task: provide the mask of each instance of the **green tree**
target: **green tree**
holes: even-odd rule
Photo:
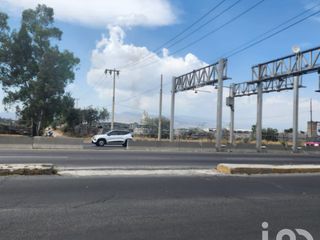
[[[288,128],[290,129],[284,129],[284,133],[292,133],[293,132],[293,128]]]
[[[262,131],[262,138],[263,140],[272,141],[278,141],[278,138],[279,134],[277,129],[271,128],[263,128]],[[251,129],[252,131],[252,136],[251,136],[253,140],[256,136],[256,125],[252,125]]]
[[[103,109],[99,110],[99,118],[98,116],[99,121],[105,121],[109,119],[110,115],[106,108],[101,108]]]
[[[151,117],[147,117],[145,120],[145,124],[148,129],[149,129],[149,133],[151,137],[155,137],[158,136],[158,130],[159,118],[157,117],[153,118]],[[169,136],[170,126],[170,121],[168,118],[162,117],[161,120],[161,134],[163,138],[167,138]]]
[[[10,40],[9,32],[10,30],[7,23],[8,17],[5,13],[0,12],[0,73],[1,75],[0,76],[9,74],[8,73],[8,67],[7,65],[9,53],[8,55],[8,48]]]
[[[266,129],[262,129],[262,139],[269,141],[278,141],[278,130],[273,128],[268,128]]]
[[[104,108],[101,110],[97,108],[92,108],[94,107],[90,106],[88,108],[81,110],[81,114],[84,121],[90,126],[101,121],[107,120],[109,117],[109,112]]]
[[[251,138],[252,140],[255,139],[256,135],[256,125],[252,125],[251,130],[252,130],[251,134]]]
[[[82,123],[86,123],[89,126],[94,126],[92,125],[102,122],[100,121],[105,121],[109,119],[109,113],[106,108],[98,109],[99,108],[94,108],[90,105],[89,107],[85,109],[71,108],[72,107],[66,108],[66,112],[64,112],[62,116],[64,116],[64,121],[67,125],[68,132],[69,131],[73,131],[74,128]]]
[[[6,106],[11,106],[16,103],[22,106],[20,114],[22,119],[27,121],[33,126],[33,135],[40,135],[43,129],[65,110],[61,107],[67,102],[70,103],[71,97],[65,91],[66,86],[74,80],[74,71],[80,60],[67,50],[61,51],[53,42],[61,41],[62,32],[57,28],[53,26],[54,20],[54,14],[53,9],[43,5],[38,5],[35,10],[31,9],[23,11],[22,16],[21,25],[18,31],[13,31],[9,35],[8,41],[3,41],[2,45],[8,46],[5,53],[7,57],[1,58],[0,67],[0,79],[2,83],[2,87],[6,95],[3,101]],[[1,14],[1,22],[5,22],[5,15]],[[72,103],[67,106],[71,107]]]
[[[73,108],[71,108],[65,115],[65,122],[67,125],[67,130],[72,131],[73,131],[74,128],[82,122],[82,120],[81,109]]]

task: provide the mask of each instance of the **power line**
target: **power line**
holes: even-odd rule
[[[303,11],[296,15],[292,17],[278,25],[261,34],[257,36],[251,40],[243,44],[242,44],[236,48],[230,51],[229,51],[222,55],[223,56],[229,56],[229,54],[231,54],[236,51],[240,48],[244,47],[253,42],[254,42],[260,38],[274,31],[282,26],[286,25],[286,24],[291,22],[293,20],[302,16],[308,12],[314,9],[319,6],[320,6],[320,3],[312,7],[304,11]]]
[[[320,10],[303,18],[286,27],[285,27],[274,33],[265,37],[265,38],[261,39],[257,41],[253,42],[255,40],[251,40],[249,43],[254,42],[248,46],[241,49],[227,56],[228,58],[240,53],[241,52],[245,51],[245,50],[254,46],[261,42],[266,40],[288,29],[310,18],[311,17],[316,15],[320,13]],[[304,11],[273,28],[255,38],[256,39],[267,34],[301,16],[315,8],[320,5],[320,4],[318,4],[313,7]],[[221,26],[224,26],[230,23],[241,16],[254,8],[264,1],[265,0],[262,0],[237,16]],[[153,88],[145,91],[137,95],[121,101],[119,102],[126,102],[138,97],[146,93],[158,90],[158,88]],[[144,65],[147,66],[152,64],[154,63],[149,63],[148,65]],[[242,45],[242,46],[247,44],[247,43]],[[220,26],[218,29],[221,28]]]
[[[222,0],[217,4],[215,5],[199,18],[187,27],[177,34],[170,39],[165,42],[155,49],[151,51],[153,52],[157,52],[163,48],[165,46],[179,37],[185,33],[200,22],[204,19],[214,11],[226,1],[227,0]],[[150,54],[147,54],[142,58],[132,63],[129,63],[119,68],[125,68],[129,65],[133,64],[135,65],[141,61],[142,61],[145,59],[150,57]]]
[[[208,37],[214,33],[225,27],[233,22],[238,19],[252,10],[257,7],[265,1],[266,0],[260,0],[260,1],[256,3],[252,6],[247,9],[231,19],[225,23],[220,26],[221,27],[216,28],[213,30],[205,34],[199,38],[191,42],[185,46],[179,49],[172,53],[172,55],[173,55],[188,48],[201,41]]]
[[[250,45],[239,50],[227,56],[227,58],[229,58],[244,51],[249,48],[254,46],[261,42],[266,40],[290,28],[310,18],[311,17],[316,15],[320,13],[320,10],[316,12],[312,14],[311,14],[306,17],[295,22],[284,28],[283,28],[276,32],[264,38],[257,41],[253,42],[254,40],[249,41]],[[256,39],[269,33],[272,32],[282,26],[301,16],[310,11],[314,9],[320,5],[320,3],[311,8],[306,10],[291,18],[287,20],[273,28],[269,30],[255,38]],[[253,7],[262,2],[262,0],[255,5]],[[147,66],[155,63],[149,63],[148,65],[144,65]],[[241,45],[247,45],[248,43]],[[246,13],[249,9],[245,11]],[[238,16],[241,15],[240,13]],[[156,90],[158,89],[153,89]],[[134,96],[137,97],[139,96]]]
[[[231,19],[225,23],[211,31],[205,34],[199,38],[193,41],[181,48],[173,52],[171,55],[173,55],[186,49],[198,43],[211,35],[216,32],[220,30],[233,22],[246,14],[252,10],[257,7],[265,1],[266,0],[260,0],[260,1],[256,3],[247,9]],[[157,61],[151,62],[140,67],[141,68],[152,65],[158,62],[159,61],[157,58]],[[134,69],[136,69],[135,67]]]
[[[205,22],[182,38],[179,38],[176,42],[175,40],[174,42],[165,48],[169,48],[168,49],[187,39],[195,33],[199,31],[204,27],[224,14],[230,10],[242,1],[243,0],[238,0],[232,4],[216,15]],[[181,34],[187,32],[187,31],[192,28],[188,28],[190,29],[186,29],[179,34],[175,37],[168,41],[160,47],[154,50],[153,52],[157,53],[155,54],[159,53],[159,50],[167,44],[178,38],[180,36],[184,34]],[[139,61],[134,64],[133,65],[133,66],[141,63],[153,57],[154,56],[150,54],[149,56],[144,58],[140,59],[141,62],[139,63]],[[216,7],[221,5],[224,1],[221,1]],[[196,24],[192,24],[193,27]],[[202,17],[201,20],[203,19]],[[197,23],[199,22],[198,20]]]
[[[215,20],[222,15],[233,8],[235,6],[241,2],[243,0],[239,0],[232,4],[221,12],[201,25],[190,33],[184,38],[177,41],[176,41],[167,47],[168,48],[170,48],[176,45],[182,41],[186,40],[186,39],[210,23],[214,20]]]
[[[276,35],[277,35],[282,32],[289,29],[294,26],[314,16],[319,14],[320,12],[320,10],[312,14],[308,15],[308,16],[301,19],[279,30],[274,33],[267,36],[259,40],[254,42],[247,46],[243,48],[238,50],[231,54],[225,57],[229,58],[234,56],[256,45],[262,42],[267,40]]]
[[[116,103],[118,106],[120,102],[121,103],[127,102],[131,100],[137,98],[142,96],[140,95],[145,95],[146,93],[155,92],[153,91],[158,91],[159,89],[159,87],[154,87],[156,88],[152,88],[144,91],[136,95],[130,97],[126,99],[116,102]],[[170,81],[169,83],[163,84],[163,86],[167,86],[167,85],[171,84]],[[110,106],[112,105],[107,105]]]
[[[212,8],[197,20],[189,26],[175,36],[169,40],[167,41],[156,49],[155,51],[157,51],[161,49],[167,44],[173,41],[178,38],[178,37],[182,35],[194,26],[206,17],[211,13],[216,10],[219,6],[223,4],[226,0],[223,0],[220,2]],[[238,0],[238,2],[240,1],[242,0]],[[213,20],[209,20],[210,22]]]

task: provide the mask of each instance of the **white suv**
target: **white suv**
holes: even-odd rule
[[[92,137],[92,143],[96,145],[101,147],[105,145],[106,144],[122,144],[123,147],[127,146],[128,141],[132,140],[133,136],[132,135],[129,131],[117,130],[113,130],[104,134],[96,135]]]

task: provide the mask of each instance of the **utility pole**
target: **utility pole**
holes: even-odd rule
[[[113,89],[112,106],[112,115],[111,130],[115,129],[114,128],[114,122],[115,106],[115,80],[116,74],[119,78],[120,70],[112,69],[105,69],[105,74],[109,73],[111,76],[113,73]]]
[[[256,122],[256,146],[257,152],[261,152],[262,142],[262,117],[263,109],[262,111],[263,105],[263,83],[261,80],[262,70],[261,72],[261,67],[262,66],[258,65],[258,74],[257,93],[257,110],[256,115],[257,113]]]
[[[299,84],[300,76],[298,75],[296,76],[294,76],[293,95],[293,141],[292,151],[297,153],[298,149],[298,126],[299,106]],[[301,57],[300,50],[296,52],[297,70],[300,71],[301,69]]]
[[[257,111],[256,130],[256,146],[257,152],[261,152],[262,142],[262,117],[263,109],[262,111],[263,103],[263,82],[259,81],[257,87]]]
[[[162,117],[162,100],[163,84],[163,75],[161,74],[160,86],[160,90],[159,105],[159,112],[158,127],[158,141],[161,141],[161,133]]]
[[[174,116],[175,100],[176,84],[176,78],[174,77],[172,78],[172,82],[171,99],[171,109],[170,126],[170,142],[173,142],[174,140]]]
[[[218,85],[217,104],[217,116],[216,135],[216,150],[217,152],[221,151],[221,147],[222,129],[222,111],[223,91],[223,76],[224,64],[224,60],[222,59],[220,59],[218,65],[218,80],[217,87]]]
[[[313,125],[312,114],[312,97],[310,100],[310,137],[312,137],[312,130],[313,126],[311,125]]]
[[[231,146],[232,148],[234,145],[234,113],[235,109],[234,92],[234,84],[231,84],[229,88],[229,97],[226,98],[227,107],[228,105],[230,108],[230,128],[229,143]]]

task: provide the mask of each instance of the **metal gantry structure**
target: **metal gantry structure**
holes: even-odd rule
[[[230,107],[231,112],[230,135],[229,141],[232,147],[234,144],[234,126],[235,98],[253,95],[257,95],[256,141],[256,148],[259,153],[262,149],[262,126],[263,94],[288,90],[293,90],[293,145],[292,149],[295,153],[298,149],[298,129],[299,107],[299,90],[302,86],[302,75],[318,72],[319,79],[318,88],[315,92],[320,92],[320,46],[318,47],[309,49],[301,52],[297,51],[293,54],[273,60],[255,65],[251,68],[252,76],[250,81],[239,83],[234,83],[229,86],[229,95],[226,100],[226,105]],[[195,90],[205,86],[214,86],[218,89],[217,100],[216,150],[221,151],[222,127],[222,113],[223,91],[223,81],[228,79],[227,72],[228,59],[220,59],[218,62],[182,75],[181,76],[172,78],[171,102],[170,135],[170,141],[174,141],[175,93],[191,90]],[[105,73],[113,74],[113,96],[112,119],[112,130],[114,123],[115,82],[115,77],[121,71],[114,69],[106,69]],[[158,140],[161,140],[162,93],[162,77],[161,75],[159,110],[159,119]]]
[[[234,118],[235,98],[244,96],[257,95],[257,111],[256,134],[256,145],[257,151],[261,151],[262,134],[262,113],[263,93],[278,92],[286,90],[294,90],[293,99],[293,145],[292,149],[295,153],[298,148],[297,138],[298,140],[298,119],[299,115],[298,111],[299,107],[299,88],[303,87],[301,76],[307,74],[317,72],[320,76],[320,47],[313,48],[303,51],[270,61],[256,65],[252,67],[252,80],[250,81],[236,84],[231,84],[229,97],[227,99],[226,104],[230,107],[231,111],[230,143],[234,145]],[[320,87],[320,77],[319,79],[319,89]]]
[[[218,89],[217,102],[217,117],[216,140],[216,148],[219,152],[221,148],[222,126],[222,112],[223,90],[223,81],[228,79],[227,74],[227,59],[220,59],[218,62],[182,75],[178,77],[172,77],[171,104],[171,108],[170,131],[170,141],[174,141],[174,123],[175,101],[175,94],[183,91],[194,90],[201,87],[217,84]]]

